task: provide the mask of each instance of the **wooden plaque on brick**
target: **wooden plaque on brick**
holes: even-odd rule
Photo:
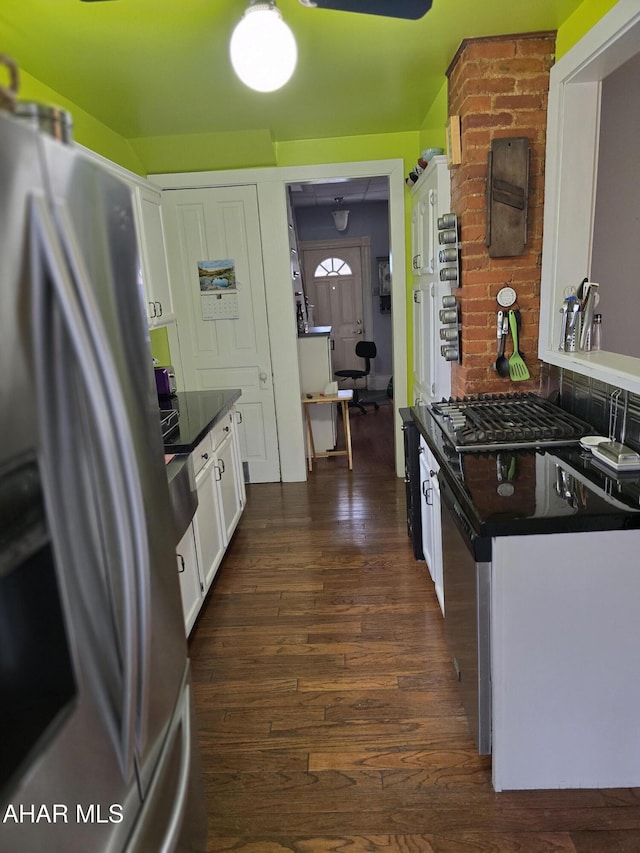
[[[492,139],[488,162],[487,183],[487,218],[486,241],[490,257],[507,257],[523,254],[527,240],[527,222],[529,175],[529,140],[526,136]]]

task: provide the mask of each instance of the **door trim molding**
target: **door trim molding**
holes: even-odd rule
[[[148,180],[162,189],[227,186],[250,183],[257,185],[264,255],[264,267],[270,329],[278,329],[272,353],[279,445],[287,448],[287,453],[281,455],[281,474],[283,482],[305,480],[307,476],[300,388],[295,317],[292,306],[286,184],[297,182],[380,176],[389,178],[389,211],[390,255],[394,285],[392,289],[392,339],[394,390],[394,425],[396,476],[404,477],[403,437],[398,409],[408,404],[407,305],[405,196],[404,162],[402,158],[389,159],[312,165],[148,175]],[[283,323],[282,318],[291,315],[291,323]]]

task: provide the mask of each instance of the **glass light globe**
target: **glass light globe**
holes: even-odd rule
[[[262,92],[274,91],[282,87],[292,76],[297,60],[297,46],[292,32],[282,18],[280,11],[271,3],[257,3],[247,8],[242,18],[235,28],[230,41],[230,56],[232,65],[239,79],[252,89]]]

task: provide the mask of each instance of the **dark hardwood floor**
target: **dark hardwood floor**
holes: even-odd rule
[[[442,619],[425,564],[414,561],[406,531],[404,483],[393,474],[392,410],[388,404],[376,412],[352,414],[354,470],[349,473],[345,457],[318,460],[306,484],[249,485],[247,506],[190,642],[209,820],[209,850],[249,853],[314,853],[376,851],[411,853],[513,853],[638,853],[640,849],[640,789],[493,793],[490,780],[490,758],[477,755],[459,702],[454,671],[447,652]]]

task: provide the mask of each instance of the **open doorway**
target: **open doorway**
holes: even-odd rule
[[[390,392],[393,374],[393,331],[391,309],[389,177],[385,175],[348,179],[287,183],[288,203],[295,231],[300,273],[300,288],[305,297],[309,323],[313,326],[332,326],[332,370],[365,368],[365,362],[354,353],[358,341],[372,341],[376,347],[376,357],[370,361],[370,375],[357,383],[364,399],[391,406]],[[393,417],[384,419],[389,441],[393,445]],[[341,382],[341,387],[352,387],[352,380]],[[333,216],[335,210],[341,210],[343,215]],[[362,416],[354,410],[355,418]]]

